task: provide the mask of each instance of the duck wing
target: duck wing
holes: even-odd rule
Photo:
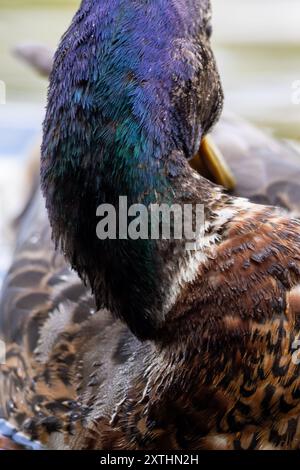
[[[300,146],[292,142],[276,139],[270,134],[263,132],[240,118],[230,113],[224,113],[222,118],[213,131],[213,138],[231,169],[236,179],[235,195],[246,197],[255,202],[267,205],[281,206],[292,212],[295,216],[300,217]]]

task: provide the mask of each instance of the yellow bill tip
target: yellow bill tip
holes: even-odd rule
[[[215,144],[211,136],[207,135],[202,140],[199,151],[189,164],[203,176],[224,187],[229,190],[233,190],[236,185],[236,181],[232,172],[219,149]]]

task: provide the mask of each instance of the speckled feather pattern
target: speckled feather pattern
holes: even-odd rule
[[[210,10],[208,1],[154,0],[129,2],[124,0],[84,2],[63,39],[56,54],[50,84],[42,150],[42,186],[55,241],[60,245],[72,265],[84,280],[88,280],[96,296],[97,306],[108,308],[117,316],[124,318],[138,337],[148,337],[160,321],[162,307],[165,299],[160,293],[162,259],[158,254],[156,245],[147,241],[111,243],[100,243],[95,236],[96,210],[100,203],[117,204],[119,195],[127,195],[129,204],[163,201],[174,204],[173,179],[176,175],[183,179],[186,172],[186,161],[194,156],[199,146],[201,136],[210,129],[221,109],[223,95],[213,55],[209,44],[210,22]],[[127,288],[124,277],[132,288]]]

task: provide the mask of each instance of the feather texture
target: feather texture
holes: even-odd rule
[[[299,339],[300,283],[300,222],[283,210],[257,204],[227,194],[192,170],[187,163],[197,149],[202,135],[212,126],[220,110],[222,93],[207,33],[210,11],[208,2],[198,0],[133,2],[84,0],[57,52],[51,78],[42,152],[42,181],[56,247],[51,240],[51,229],[38,191],[24,215],[13,266],[8,274],[2,297],[0,323],[1,335],[7,346],[7,362],[1,367],[0,382],[1,414],[19,429],[52,448],[91,449],[295,449],[299,447],[299,365],[294,351]],[[123,192],[137,202],[204,203],[206,219],[205,232],[199,240],[199,252],[186,253],[184,240],[159,240],[155,242],[100,243],[95,234],[95,210],[99,202],[112,202]],[[281,193],[274,188],[268,193],[268,175],[260,184],[239,188],[255,197],[261,191],[271,196]],[[94,290],[96,298],[69,267],[68,261]],[[289,208],[292,200],[278,201]]]

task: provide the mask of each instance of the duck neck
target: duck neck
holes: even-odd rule
[[[86,254],[85,261],[89,259],[88,276],[94,290],[98,307],[108,307],[125,321],[133,332],[141,339],[153,339],[164,324],[165,317],[176,298],[175,278],[191,257],[191,244],[195,242],[202,219],[195,224],[194,216],[203,217],[203,205],[207,215],[215,201],[218,190],[210,183],[194,172],[183,155],[178,152],[172,154],[167,160],[149,163],[141,162],[120,167],[118,169],[106,167],[105,172],[108,177],[103,179],[97,212],[100,216],[97,226],[97,242]],[[113,220],[111,236],[106,237],[102,227],[111,219],[103,217],[108,209],[107,202],[112,208]],[[193,239],[188,239],[184,225],[186,207],[194,222],[188,228]],[[99,253],[100,257],[95,257],[95,253]]]

